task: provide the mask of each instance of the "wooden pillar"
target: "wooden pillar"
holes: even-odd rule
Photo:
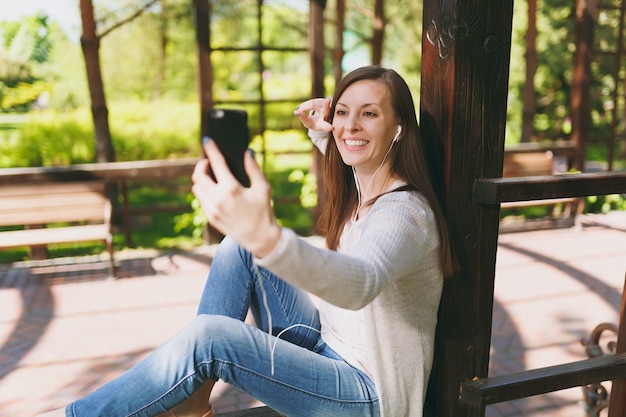
[[[571,138],[576,148],[574,167],[580,171],[584,171],[586,140],[591,119],[590,113],[591,69],[594,23],[593,13],[595,0],[576,0],[576,27],[575,31],[576,47],[574,62],[571,98],[572,131]]]
[[[471,408],[459,402],[459,392],[461,381],[487,376],[490,346],[495,266],[499,221],[499,206],[474,204],[472,190],[475,178],[501,177],[504,145],[513,5],[513,0],[425,0],[423,22],[421,100],[421,126],[425,141],[429,144],[428,159],[432,162],[435,181],[443,191],[452,244],[460,265],[460,272],[446,280],[441,301],[434,366],[429,386],[425,409],[425,416],[447,417],[484,416],[484,406]]]
[[[343,65],[344,49],[343,36],[345,28],[345,22],[346,0],[336,0],[336,34],[335,47],[333,50],[333,72],[336,86],[339,83],[343,76]]]
[[[371,45],[372,49],[372,64],[378,66],[382,65],[383,53],[383,45],[384,41],[386,20],[385,15],[384,0],[375,0],[374,9],[374,16],[373,33]]]
[[[211,60],[210,19],[210,2],[203,0],[193,0],[193,4],[195,13],[196,37],[196,46],[198,63],[197,70],[197,87],[200,106],[200,128],[199,147],[202,138],[208,134],[208,115],[209,109],[214,105],[212,92],[213,74]],[[223,239],[224,235],[209,224],[205,231],[205,236],[204,240],[209,244],[218,243]]]
[[[311,74],[312,86],[311,84],[312,97],[325,97],[324,79],[325,73],[325,68],[324,64],[325,58],[324,29],[324,11],[326,4],[326,0],[310,0],[309,29],[309,50],[311,66]],[[323,156],[315,146],[312,151],[313,153],[313,165],[311,170],[316,176],[317,192],[318,202],[313,214],[315,226],[327,199],[324,182],[323,169]]]
[[[196,46],[198,62],[197,86],[200,105],[201,118],[200,123],[200,139],[208,134],[207,127],[207,117],[208,111],[213,105],[212,82],[213,82],[212,69],[210,54],[210,3],[205,0],[193,0],[195,14],[196,36]]]
[[[538,63],[536,46],[537,32],[536,22],[537,16],[537,0],[527,0],[528,9],[527,14],[528,20],[526,38],[526,46],[525,61],[526,65],[525,72],[525,83],[523,91],[523,103],[522,128],[521,142],[526,143],[530,142],[534,133],[534,120],[536,112],[536,94],[534,82]]]

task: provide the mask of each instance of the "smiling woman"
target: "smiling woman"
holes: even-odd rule
[[[430,179],[412,97],[406,82],[393,70],[370,66],[351,71],[339,84],[332,101],[316,98],[303,103],[295,113],[315,138],[314,143],[323,151],[329,203],[325,208],[326,248],[314,246],[277,222],[272,209],[270,184],[249,151],[243,160],[251,187],[244,187],[235,179],[217,145],[209,140],[205,145],[207,158],[198,162],[192,176],[193,191],[210,223],[227,236],[216,251],[195,318],[183,330],[122,376],[49,416],[121,416],[212,415],[209,397],[216,380],[222,379],[284,415],[292,417],[326,416],[345,417],[421,417],[434,351],[434,336],[444,275],[450,272],[451,260],[445,222]],[[256,326],[244,323],[251,310]],[[362,193],[359,183],[373,183]],[[314,304],[310,293],[322,301]]]

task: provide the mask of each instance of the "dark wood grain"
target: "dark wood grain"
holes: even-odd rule
[[[461,385],[461,399],[464,403],[472,405],[485,405],[527,397],[584,385],[596,382],[626,378],[626,354],[616,354],[597,357],[576,362],[531,370],[506,375],[466,381]]]
[[[484,410],[470,408],[458,400],[461,382],[474,376],[484,377],[487,373],[489,360],[496,250],[499,226],[499,207],[475,204],[472,189],[476,178],[500,177],[502,173],[513,5],[513,0],[475,0],[462,2],[451,0],[432,0],[424,3],[420,121],[425,142],[429,144],[428,159],[433,165],[433,176],[440,189],[445,192],[445,202],[451,239],[460,265],[460,271],[445,281],[441,304],[436,339],[435,358],[425,408],[425,416],[484,416]]]

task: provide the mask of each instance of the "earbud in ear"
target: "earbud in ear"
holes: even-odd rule
[[[402,126],[400,125],[398,125],[396,134],[393,139],[392,142],[393,143],[397,142],[402,131]]]

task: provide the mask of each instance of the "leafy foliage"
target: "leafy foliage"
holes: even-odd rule
[[[16,22],[5,22],[0,24],[0,112],[14,111],[23,112],[28,111],[44,93],[50,90],[51,84],[37,74],[37,68],[48,60],[53,44],[50,38],[50,30],[57,28],[48,24],[48,17],[42,13]]]

